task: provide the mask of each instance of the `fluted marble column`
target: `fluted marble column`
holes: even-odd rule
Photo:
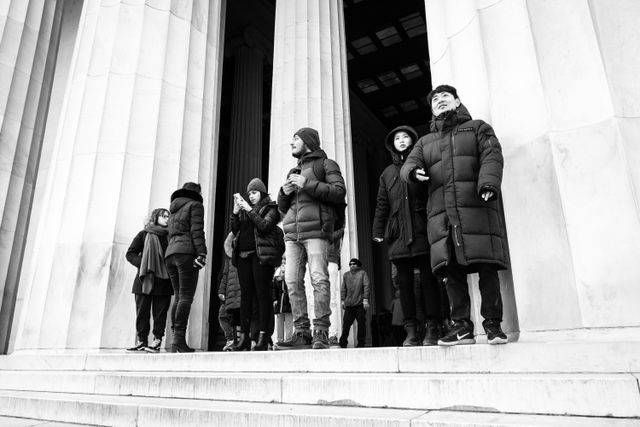
[[[134,341],[134,302],[130,291],[136,270],[125,261],[124,255],[134,235],[142,228],[146,214],[154,207],[168,206],[170,194],[186,180],[202,183],[208,231],[213,220],[217,147],[216,134],[218,117],[225,1],[108,1],[84,0],[68,85],[60,100],[62,107],[60,124],[51,140],[45,139],[45,150],[50,151],[36,186],[37,222],[31,224],[20,282],[24,300],[15,334],[15,349],[124,347]],[[208,266],[201,274],[189,328],[189,340],[192,346],[202,349],[206,344],[210,270]]]
[[[0,353],[6,351],[17,298],[17,282],[25,240],[25,234],[32,203],[32,197],[48,105],[56,59],[62,9],[62,4],[56,1],[33,0],[29,1],[0,1],[0,207]]]
[[[640,182],[640,151],[633,142],[640,133],[640,86],[633,70],[640,69],[639,46],[640,28],[635,24],[640,18],[640,4],[632,0],[595,2],[584,0],[554,2],[541,0],[513,1],[486,0],[461,2],[463,6],[442,0],[426,0],[425,4],[433,80],[434,84],[451,83],[459,88],[462,101],[469,106],[472,115],[491,121],[503,146],[505,165],[503,194],[512,265],[515,297],[520,330],[532,336],[553,336],[550,330],[560,330],[559,335],[597,336],[601,334],[614,334],[625,326],[625,334],[640,336],[640,323],[633,311],[640,294],[637,282],[640,272],[639,256],[640,214],[637,204]],[[597,328],[584,333],[585,328]]]
[[[264,54],[256,45],[253,39],[251,31],[246,31],[241,43],[234,52],[233,96],[232,100],[228,164],[226,218],[229,218],[233,206],[231,195],[238,192],[247,200],[246,190],[248,182],[255,177],[262,177],[262,133],[263,99],[263,70]]]
[[[270,143],[269,192],[276,195],[288,171],[297,162],[291,155],[290,143],[294,132],[301,127],[308,126],[319,130],[322,149],[340,165],[347,187],[347,222],[342,252],[342,265],[348,265],[349,256],[357,256],[357,230],[356,226],[354,184],[347,75],[343,4],[341,0],[281,0],[276,3],[276,16],[274,40],[274,53]]]

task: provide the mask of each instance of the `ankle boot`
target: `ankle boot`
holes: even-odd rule
[[[235,345],[231,347],[230,351],[249,351],[251,348],[251,341],[248,333],[241,332],[240,337],[238,341]]]
[[[417,337],[417,328],[415,324],[408,324],[404,326],[407,333],[407,336],[403,343],[403,347],[419,346],[420,345],[420,341]]]
[[[266,332],[261,331],[256,345],[255,346],[252,350],[255,351],[265,351],[268,349],[269,339],[267,336]]]
[[[196,351],[187,345],[185,335],[187,330],[181,330],[175,329],[174,332],[173,341],[171,349],[171,352],[176,353],[188,353]]]

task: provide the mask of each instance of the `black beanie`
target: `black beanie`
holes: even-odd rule
[[[362,265],[361,261],[360,260],[356,258],[352,258],[349,263],[350,264],[354,263],[359,267],[363,266]]]
[[[201,188],[200,184],[192,182],[187,182],[183,185],[182,189],[183,189],[195,192],[199,194],[201,193]]]
[[[262,193],[267,193],[266,187],[262,180],[258,178],[253,178],[250,182],[247,187],[247,192],[252,191],[258,191]]]
[[[319,136],[318,131],[312,128],[307,127],[303,127],[293,134],[296,135],[303,141],[310,151],[315,151],[320,149],[320,140]]]
[[[453,98],[459,99],[456,88],[452,86],[448,85],[440,85],[433,89],[427,96],[427,100],[429,108],[431,109],[432,101],[433,97],[437,94],[440,93],[445,92],[449,93],[455,97]]]

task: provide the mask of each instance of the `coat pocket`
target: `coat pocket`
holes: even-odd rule
[[[384,238],[388,241],[395,241],[399,237],[400,233],[399,215],[399,211],[395,210],[390,216],[388,220]]]

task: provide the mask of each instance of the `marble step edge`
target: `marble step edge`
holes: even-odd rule
[[[330,402],[348,402],[348,406],[386,407],[408,409],[435,409],[464,406],[483,407],[493,411],[538,414],[629,417],[640,417],[640,393],[638,383],[640,375],[624,374],[359,374],[355,373],[331,375],[318,373],[304,374],[206,373],[162,374],[143,372],[139,373],[0,371],[0,389],[9,390],[91,394],[96,395],[131,395],[148,397],[301,404],[316,404]]]
[[[531,372],[587,372],[620,373],[640,371],[640,342],[554,343],[514,343],[503,346],[480,344],[447,348],[435,347],[341,349],[227,353],[219,352],[198,352],[190,354],[136,354],[121,352],[81,353],[59,354],[43,352],[19,352],[6,356],[0,356],[0,370],[23,369],[40,370],[169,371],[270,372],[483,372]]]
[[[477,412],[472,407],[431,411],[365,408],[344,406],[298,405],[265,403],[228,402],[123,396],[89,396],[78,394],[61,394],[41,392],[12,392],[0,391],[0,415],[14,417],[33,416],[36,412],[41,420],[108,426],[165,427],[190,427],[203,425],[266,426],[348,426],[397,427],[450,426],[493,426],[516,427],[530,426],[571,427],[586,427],[607,425],[614,427],[640,427],[640,419],[628,418],[557,416],[484,412]]]

